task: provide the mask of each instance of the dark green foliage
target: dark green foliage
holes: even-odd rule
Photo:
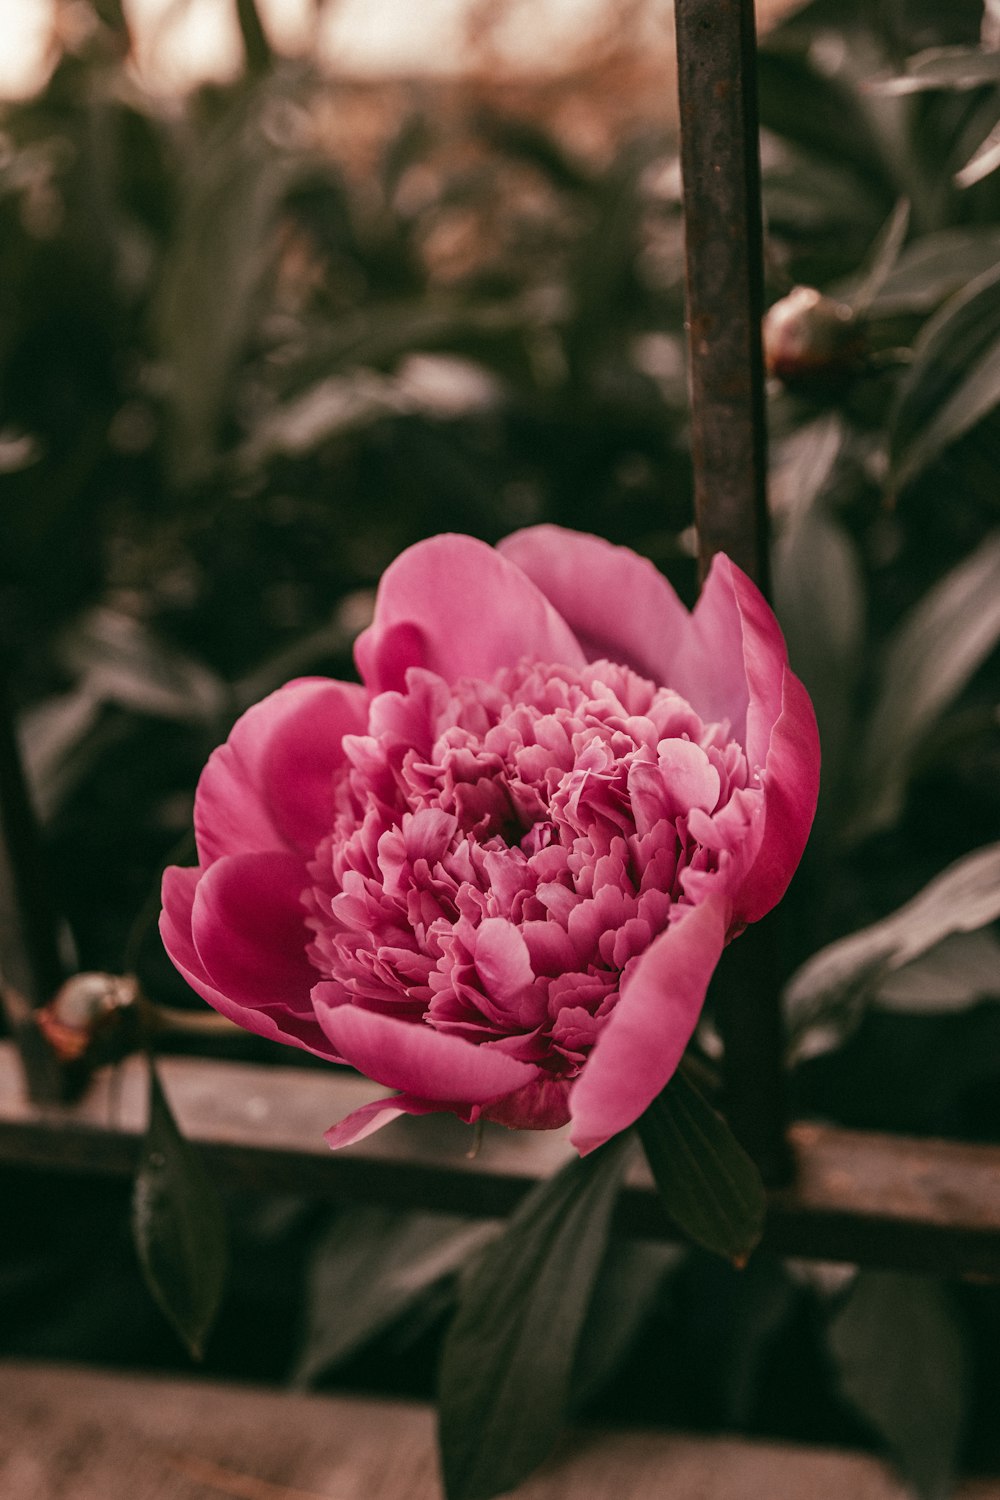
[[[962,1326],[948,1290],[927,1279],[896,1274],[865,1271],[859,1274],[845,1301],[832,1318],[827,1335],[842,1392],[876,1432],[914,1486],[922,1500],[946,1500],[956,1475],[967,1399],[968,1361]]]
[[[764,1225],[765,1195],[759,1173],[720,1115],[707,1103],[683,1065],[639,1121],[638,1130],[652,1172],[668,1215],[688,1236],[702,1246],[737,1263],[745,1263],[760,1238]]]
[[[350,645],[382,568],[409,542],[449,527],[493,540],[518,526],[549,520],[598,532],[650,555],[690,601],[695,593],[683,339],[682,228],[670,132],[650,130],[595,158],[543,115],[499,115],[494,102],[449,125],[424,93],[395,94],[369,160],[317,142],[316,117],[339,119],[351,99],[307,64],[273,56],[253,3],[239,2],[246,72],[167,111],[126,81],[124,18],[118,0],[101,0],[92,42],[62,59],[39,97],[3,107],[0,189],[0,637],[10,659],[55,882],[86,967],[117,968],[127,947],[152,998],[200,1006],[161,955],[150,920],[161,860],[187,832],[198,769],[240,710],[288,677],[314,671],[351,675]],[[765,39],[760,71],[769,300],[804,282],[855,306],[865,353],[852,377],[820,393],[770,392],[775,599],[793,660],[815,698],[825,751],[822,802],[811,846],[785,904],[782,974],[798,1045],[790,1086],[796,1111],[879,1128],[1000,1137],[1000,1009],[996,1008],[994,907],[950,886],[949,866],[981,872],[1000,825],[1000,673],[996,573],[1000,446],[997,363],[1000,176],[981,152],[1000,113],[995,54],[980,47],[981,0],[813,0]],[[568,1401],[583,1395],[624,1418],[739,1425],[819,1440],[859,1439],[864,1421],[934,1493],[954,1459],[961,1422],[953,1410],[934,1451],[918,1451],[928,1384],[883,1391],[863,1373],[880,1314],[906,1316],[959,1367],[954,1344],[977,1340],[977,1389],[997,1389],[996,1292],[984,1287],[976,1323],[952,1324],[946,1295],[894,1283],[884,1300],[859,1286],[833,1325],[845,1400],[834,1401],[816,1297],[753,1258],[746,1272],[689,1252],[679,1272],[588,1241],[587,1285],[599,1273],[602,1304],[564,1334],[553,1392],[518,1463],[544,1452]],[[414,1221],[402,1230],[362,1218],[320,1237],[311,1272],[335,1304],[360,1277],[358,1243],[375,1243],[385,1297],[352,1298],[353,1321],[309,1303],[301,1376],[403,1382],[425,1395],[467,1228]],[[203,1339],[218,1286],[218,1250],[192,1249],[191,1169],[159,1105],[157,1153],[176,1168],[143,1176],[150,1271],[190,1342]],[[757,1209],[705,1226],[676,1084],[646,1132],[678,1217],[729,1255],[746,1253]],[[86,1358],[88,1318],[66,1294],[64,1350],[50,1307],[37,1343],[14,1322],[17,1348]],[[994,1411],[983,1394],[969,1408],[974,1451],[988,1451]],[[18,1290],[35,1250],[14,1239],[0,1288]],[[251,1300],[263,1322],[275,1279],[269,1268]],[[479,1483],[459,1453],[454,1485]],[[243,1052],[267,1057],[270,1044],[246,1036]],[[95,1251],[90,1281],[109,1302]]]
[[[620,1136],[586,1158],[572,1160],[557,1176],[533,1189],[513,1215],[501,1237],[485,1248],[460,1286],[457,1309],[443,1346],[439,1391],[439,1431],[443,1474],[448,1500],[487,1500],[517,1486],[551,1452],[569,1408],[573,1367],[581,1331],[608,1242],[609,1227],[629,1140]]]
[[[195,1148],[181,1136],[151,1062],[148,1125],[134,1187],[132,1212],[133,1230],[139,1258],[150,1291],[194,1358],[201,1358],[222,1297],[227,1266],[226,1229],[218,1197]]]

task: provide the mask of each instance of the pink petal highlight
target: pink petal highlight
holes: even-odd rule
[[[402,554],[386,571],[379,587],[373,624],[358,638],[354,654],[363,679],[373,693],[403,689],[407,667],[424,666],[451,681],[458,677],[490,678],[499,667],[515,664],[523,658],[582,666],[585,658],[569,627],[534,584],[516,567],[487,545],[461,535],[443,535],[415,545]]]
[[[353,1111],[342,1120],[324,1132],[324,1138],[331,1149],[335,1150],[358,1143],[401,1116],[406,1114],[419,1115],[440,1111],[442,1106],[436,1102],[430,1102],[402,1094],[395,1094],[366,1104]]]
[[[459,1103],[479,1103],[498,1099],[535,1079],[539,1070],[491,1047],[472,1044],[464,1039],[438,1032],[422,1022],[410,1022],[343,1003],[338,985],[330,983],[316,984],[313,995],[317,1017],[340,1056],[372,1080],[424,1099]]]
[[[763,831],[758,852],[734,898],[735,915],[743,922],[755,922],[780,901],[802,856],[814,816],[819,790],[820,748],[815,715],[807,691],[790,670],[786,669],[782,681],[781,712],[773,729],[762,775],[764,787]]]
[[[717,896],[691,908],[667,928],[635,963],[623,980],[620,998],[570,1094],[571,1142],[583,1156],[635,1122],[667,1083],[677,1067],[698,1020],[710,980],[724,946],[729,916],[725,900]]]
[[[332,811],[332,777],[343,760],[342,741],[345,734],[363,732],[366,724],[368,696],[360,686],[323,679],[304,679],[286,685],[248,710],[236,723],[227,741],[212,754],[199,782],[195,805],[195,825],[200,861],[205,866],[223,855],[293,847],[309,853],[329,827]]]
[[[301,859],[291,853],[272,851],[264,853],[232,855],[219,860],[204,871],[195,891],[191,919],[192,938],[202,966],[213,986],[249,1008],[279,1004],[293,1012],[308,1015],[310,1011],[310,989],[317,976],[305,952],[309,937],[301,895],[308,881]]]
[[[521,569],[551,602],[576,635],[589,661],[605,659],[626,664],[641,674],[672,687],[668,667],[689,626],[689,613],[667,581],[650,561],[629,550],[593,536],[543,524],[513,533],[498,544],[497,552]]]
[[[201,870],[172,867],[165,870],[163,882],[163,908],[160,919],[160,932],[171,961],[194,991],[223,1016],[245,1029],[274,1041],[298,1047],[333,1061],[340,1061],[312,1014],[301,1015],[277,1005],[266,1010],[240,1003],[212,984],[191,938],[191,914],[197,887],[202,875]]]

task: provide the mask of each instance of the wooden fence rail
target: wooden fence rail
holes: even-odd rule
[[[472,1131],[450,1115],[404,1118],[352,1147],[332,1154],[323,1140],[323,1130],[378,1091],[374,1086],[343,1072],[174,1057],[160,1060],[160,1073],[183,1133],[199,1146],[218,1184],[225,1185],[493,1217],[507,1215],[532,1184],[555,1171],[572,1153],[565,1132],[516,1132],[489,1125],[474,1156]],[[846,1261],[950,1276],[1000,1279],[1000,1150],[990,1147],[852,1131],[819,1124],[797,1123],[788,1134],[796,1169],[793,1185],[772,1191],[764,1247],[782,1255]],[[0,1044],[0,1161],[35,1168],[127,1177],[135,1168],[145,1116],[146,1084],[143,1060],[131,1057],[116,1072],[102,1071],[84,1101],[70,1106],[32,1104],[25,1093],[17,1054],[11,1044]],[[621,1197],[618,1222],[624,1231],[649,1238],[675,1237],[638,1151]]]

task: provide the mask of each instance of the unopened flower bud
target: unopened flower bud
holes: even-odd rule
[[[790,387],[804,389],[829,387],[848,379],[860,369],[865,351],[865,340],[856,314],[849,305],[827,296],[812,287],[798,286],[772,306],[764,317],[762,330],[765,366],[768,374],[777,378]]]
[[[137,992],[134,978],[103,973],[80,973],[65,982],[50,1003],[36,1013],[36,1022],[54,1052],[64,1065],[86,1063],[91,1066],[108,1061],[132,1048],[135,1025]]]

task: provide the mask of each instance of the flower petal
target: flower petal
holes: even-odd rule
[[[202,875],[194,894],[191,917],[192,939],[202,966],[212,986],[245,1007],[275,1006],[306,1017],[311,1013],[310,989],[317,977],[305,951],[310,938],[300,895],[309,883],[301,858],[283,850],[262,853],[232,855],[216,861]]]
[[[729,721],[733,737],[745,745],[751,771],[764,765],[772,728],[780,712],[783,675],[787,668],[787,650],[778,622],[757,586],[724,555],[716,555],[666,683],[684,696],[705,720]]]
[[[584,665],[586,659],[572,631],[536,586],[514,565],[489,546],[464,535],[442,535],[419,543],[405,551],[386,571],[378,588],[374,622],[357,640],[354,654],[363,679],[373,693],[404,688],[406,670],[413,665],[430,669],[451,682],[462,676],[489,678],[501,667],[514,665],[523,658],[576,666]]]
[[[324,1132],[324,1138],[331,1149],[335,1150],[359,1142],[404,1114],[420,1115],[440,1111],[442,1107],[439,1102],[430,1102],[402,1094],[391,1095],[372,1101],[353,1111],[341,1121]]]
[[[782,683],[781,712],[772,731],[762,777],[764,792],[764,826],[757,854],[734,896],[734,914],[742,922],[756,922],[781,899],[801,858],[814,817],[819,788],[820,748],[816,719],[809,696],[800,681],[786,667]]]
[[[670,687],[669,666],[689,626],[690,614],[665,578],[651,562],[629,550],[597,537],[549,525],[541,525],[513,533],[499,543],[496,551],[516,565],[538,586],[571,628],[590,661],[604,659],[623,663],[642,675]]]
[[[313,1000],[318,1020],[339,1054],[360,1072],[375,1081],[425,1099],[461,1104],[490,1102],[512,1092],[535,1079],[539,1070],[494,1048],[474,1044],[455,1036],[445,1034],[420,1021],[406,1021],[341,1002],[339,985],[322,981],[313,989]]]
[[[601,658],[622,662],[652,680],[681,694],[706,721],[729,721],[734,736],[745,744],[752,764],[763,765],[773,725],[779,713],[782,675],[787,663],[786,645],[773,613],[754,583],[723,554],[716,555],[694,611],[689,613],[667,581],[648,560],[602,539],[552,526],[540,526],[517,532],[500,542],[497,550],[522,570],[547,596],[574,632],[590,660]]]
[[[723,949],[728,923],[728,903],[721,892],[680,916],[656,939],[625,976],[620,998],[570,1094],[571,1141],[583,1156],[635,1122],[672,1077],[696,1025],[712,974]]]
[[[167,952],[173,963],[191,987],[217,1011],[235,1024],[268,1039],[298,1047],[334,1061],[340,1060],[312,1014],[302,1015],[276,1006],[263,1010],[240,1003],[217,988],[211,981],[194,945],[191,933],[191,915],[197,887],[203,875],[201,869],[172,867],[165,871],[163,881],[163,907],[160,919],[160,932]]]
[[[291,847],[310,852],[332,825],[332,775],[343,760],[342,741],[345,734],[363,733],[367,724],[368,695],[362,687],[326,679],[302,679],[286,685],[248,710],[236,723],[226,743],[213,752],[200,778],[195,803],[195,826],[200,861],[204,866],[225,855]]]

